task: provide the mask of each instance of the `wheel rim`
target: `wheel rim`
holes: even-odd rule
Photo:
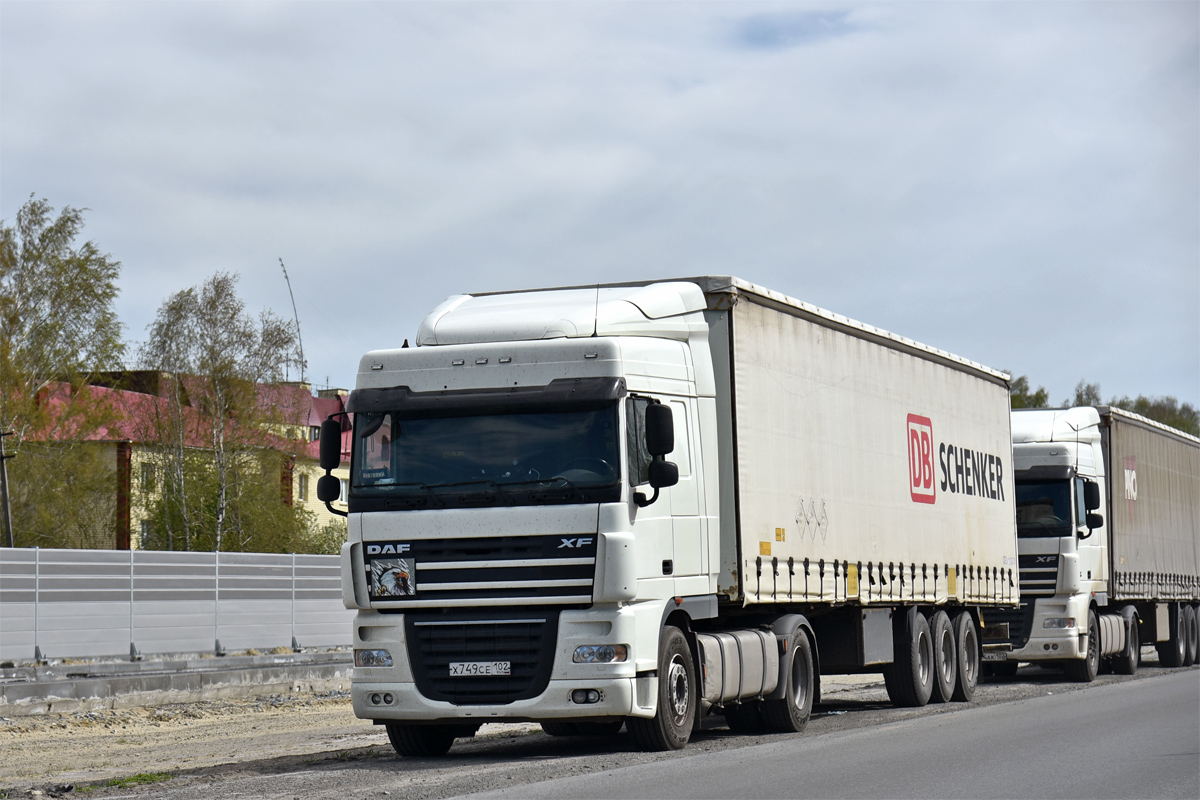
[[[796,709],[802,711],[806,708],[808,700],[808,690],[810,675],[808,661],[802,657],[802,652],[797,652],[793,657],[791,673],[792,689],[792,702]]]
[[[963,652],[962,668],[966,675],[965,684],[974,685],[978,677],[979,662],[973,625],[966,627],[966,635],[964,635],[962,644]]]
[[[938,649],[938,654],[940,659],[941,675],[945,676],[949,676],[953,674],[955,661],[955,652],[953,636],[949,630],[944,628],[942,631],[940,645]]]
[[[681,656],[677,654],[672,658],[668,671],[668,699],[674,720],[676,725],[681,725],[686,718],[690,704],[690,687],[686,667]]]
[[[929,681],[931,665],[933,658],[931,643],[928,635],[922,632],[918,639],[918,675],[920,683],[923,687]]]

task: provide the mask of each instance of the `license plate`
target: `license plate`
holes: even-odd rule
[[[985,652],[983,654],[983,661],[1008,661],[1008,653],[1003,651],[995,652]]]
[[[449,676],[509,676],[511,672],[511,662],[505,661],[497,661],[493,662],[450,662],[449,667]]]

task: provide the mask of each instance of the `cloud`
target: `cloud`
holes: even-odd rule
[[[238,271],[250,306],[289,307],[277,259],[291,272],[313,376],[348,385],[363,350],[398,345],[441,298],[460,292],[706,273],[733,274],[985,363],[1011,366],[1063,398],[1082,376],[1111,394],[1170,393],[1200,404],[1200,96],[1196,5],[1175,3],[1025,4],[831,4],[257,3],[145,4],[0,4],[0,213],[9,220],[29,193],[91,209],[87,234],[124,262],[120,315],[138,337],[164,297],[223,268]]]

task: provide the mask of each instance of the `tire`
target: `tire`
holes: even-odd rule
[[[952,624],[957,652],[957,667],[955,685],[951,700],[958,702],[971,702],[975,693],[981,672],[981,659],[978,634],[974,619],[968,611],[962,611],[955,616]]]
[[[932,641],[928,624],[924,616],[913,610],[902,610],[897,624],[894,628],[894,640],[894,662],[884,670],[885,686],[892,704],[898,707],[920,707],[927,704],[933,690],[934,674]]]
[[[1196,609],[1191,605],[1183,605],[1181,609],[1184,622],[1183,627],[1186,633],[1186,651],[1183,666],[1190,666],[1197,663],[1198,638]]]
[[[416,725],[401,723],[386,723],[385,727],[390,741],[398,755],[406,757],[439,757],[444,755],[450,750],[460,726],[448,725]]]
[[[767,728],[762,715],[762,702],[755,700],[746,700],[740,703],[725,705],[723,714],[727,725],[731,732],[742,735],[756,734],[764,732]]]
[[[556,737],[575,736],[580,735],[577,723],[557,721],[545,721],[540,724],[543,730],[547,735]]]
[[[1074,659],[1064,663],[1064,671],[1067,677],[1074,682],[1089,683],[1095,679],[1099,671],[1100,657],[1099,624],[1097,615],[1094,610],[1089,610],[1088,618],[1087,649],[1085,659]]]
[[[792,733],[803,731],[811,716],[814,697],[814,662],[811,643],[805,631],[801,628],[792,634],[788,650],[790,661],[786,674],[787,684],[784,688],[784,697],[777,699],[767,699],[762,702],[762,717],[767,729],[773,732]]]
[[[655,715],[651,718],[629,717],[625,723],[638,748],[644,751],[682,750],[689,740],[696,714],[697,692],[696,671],[688,643],[682,631],[674,626],[666,626],[663,630],[660,643],[658,678],[658,700]]]
[[[1112,668],[1114,673],[1131,676],[1136,674],[1140,659],[1140,648],[1139,625],[1136,613],[1129,609],[1123,615],[1126,631],[1126,645],[1123,652],[1112,657]]]
[[[1182,604],[1172,603],[1169,606],[1169,623],[1170,635],[1168,640],[1156,643],[1156,649],[1162,666],[1171,668],[1183,666],[1186,657],[1187,645],[1187,636],[1183,626]]]
[[[933,650],[933,681],[930,702],[937,703],[950,702],[953,696],[957,680],[958,657],[954,634],[946,611],[938,609],[928,619]]]

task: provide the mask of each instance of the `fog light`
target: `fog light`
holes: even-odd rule
[[[1063,618],[1048,618],[1043,621],[1043,629],[1070,629],[1075,627],[1075,618],[1071,617]]]
[[[393,666],[392,656],[388,650],[380,649],[374,649],[370,650],[354,650],[354,661],[356,667],[389,667]]]
[[[628,651],[627,645],[587,645],[576,647],[572,659],[574,663],[613,663],[627,661]]]
[[[393,703],[394,699],[393,695],[389,693],[383,694],[383,700],[384,704],[389,705]]]
[[[601,698],[601,694],[598,690],[592,689],[577,689],[572,691],[571,696],[572,702],[578,704],[593,704],[599,702]]]

